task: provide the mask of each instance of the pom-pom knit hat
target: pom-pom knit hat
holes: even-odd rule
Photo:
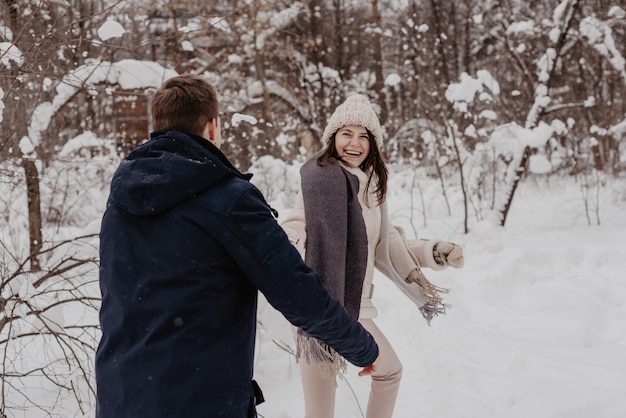
[[[327,145],[332,135],[339,129],[344,126],[353,125],[357,125],[365,127],[374,135],[375,141],[379,149],[382,149],[382,136],[380,122],[367,97],[361,94],[357,94],[349,97],[340,105],[336,109],[330,118],[323,134],[322,142]]]

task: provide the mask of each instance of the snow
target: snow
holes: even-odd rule
[[[493,77],[489,71],[485,70],[479,70],[475,73],[477,74],[477,79],[495,95],[500,94],[500,88],[499,84]]]
[[[374,302],[380,312],[376,322],[391,341],[404,364],[404,375],[394,418],[428,417],[525,418],[621,418],[626,416],[626,283],[623,272],[626,268],[626,184],[610,178],[602,184],[598,201],[588,200],[597,190],[575,180],[546,176],[553,166],[543,153],[529,157],[530,178],[521,181],[504,229],[470,214],[470,234],[463,234],[460,192],[453,187],[448,192],[454,211],[449,217],[437,180],[420,176],[417,189],[409,190],[414,172],[396,169],[391,171],[390,210],[392,222],[423,237],[439,236],[463,245],[467,259],[464,269],[425,273],[435,282],[452,290],[447,300],[454,307],[428,327],[408,300],[381,275],[377,274]],[[264,389],[267,402],[259,406],[259,416],[277,418],[304,415],[298,367],[289,350],[294,347],[288,322],[261,298],[255,377]],[[52,117],[80,88],[89,88],[100,83],[110,83],[125,89],[155,88],[176,73],[151,62],[128,60],[110,62],[93,60],[77,68],[54,87],[55,97],[34,109],[27,135],[18,144],[23,155],[33,156]],[[554,134],[565,135],[573,120],[534,124],[539,110],[551,102],[546,84],[539,84],[525,128],[513,123],[502,125],[492,133],[489,145],[496,145],[500,153],[520,156],[525,145],[541,148]],[[623,9],[612,6],[605,22],[595,15],[581,18],[577,32],[626,80],[625,61],[610,28],[626,15]],[[270,203],[285,217],[296,188],[297,168],[277,166],[271,158],[262,157],[253,163],[254,180],[272,196]],[[475,79],[466,73],[446,90],[446,97],[463,113],[477,96],[483,101],[500,92],[498,83],[486,72],[478,71]],[[357,377],[353,366],[338,387],[336,417],[361,417],[368,398],[370,379]],[[84,187],[87,202],[65,216],[91,220],[85,230],[97,234],[108,188]],[[59,164],[80,154],[81,150],[102,146],[101,140],[88,131],[68,142],[59,154]],[[23,65],[23,53],[10,42],[0,42],[0,68],[14,69]],[[288,9],[266,20],[272,27],[258,32],[257,46],[296,16]],[[544,22],[550,40],[556,44],[569,1],[563,0],[554,11],[553,20]],[[557,58],[555,49],[548,48],[536,66],[539,81],[546,82]],[[121,24],[109,19],[97,31],[101,41],[122,37],[125,32]],[[506,33],[519,36],[542,29],[531,20],[509,24]],[[312,79],[321,70],[325,79],[342,82],[337,70],[308,63]],[[626,120],[596,133],[622,139],[626,132]],[[26,280],[9,283],[22,298],[27,299],[35,292]],[[292,104],[292,93],[269,82],[264,88]],[[49,323],[64,324],[71,315],[52,309],[46,315]],[[230,124],[258,124],[255,117],[235,112]],[[215,29],[232,32],[225,18],[208,18]],[[0,23],[0,41],[12,41],[13,33]],[[385,84],[396,88],[402,80],[398,74],[389,74]],[[257,82],[248,92],[252,102],[263,92]],[[0,228],[3,243],[15,227],[15,223]],[[495,112],[486,108],[478,117],[495,120]],[[430,27],[410,21],[409,26],[426,33]],[[242,64],[242,57],[233,54],[227,58],[230,64]],[[471,124],[465,134],[475,136],[481,133]],[[14,205],[22,214],[26,203],[20,198]],[[19,305],[14,314],[28,316],[24,305]],[[3,92],[0,88],[0,122],[4,111]],[[523,53],[528,46],[521,42],[515,49]],[[94,159],[91,169],[99,174],[98,167]],[[42,181],[44,194],[51,187]],[[33,14],[27,6],[22,16]],[[189,50],[188,41],[183,41],[183,50]],[[474,15],[476,23],[483,15]]]
[[[236,54],[229,54],[228,57],[228,63],[231,64],[241,65],[243,63],[243,59],[240,55]]]
[[[265,23],[255,36],[255,48],[260,50],[266,47],[266,43],[270,40],[276,32],[282,30],[298,18],[305,8],[303,4],[299,2],[295,2],[295,3],[276,12],[276,11],[269,14],[265,13],[260,13],[257,17],[258,22]]]
[[[231,126],[236,127],[242,122],[246,122],[252,125],[256,125],[257,121],[257,120],[254,116],[238,113],[234,113],[231,118]]]
[[[472,103],[478,93],[480,100],[485,102],[492,100],[492,95],[484,91],[485,86],[495,95],[500,94],[500,86],[487,70],[478,70],[476,79],[463,71],[460,76],[458,83],[452,83],[448,85],[445,94],[446,99],[453,104],[455,109],[464,113],[468,112],[468,104]]]
[[[31,123],[28,128],[30,139],[35,146],[41,142],[41,134],[48,126],[53,115],[81,88],[85,88],[102,83],[117,85],[122,89],[131,90],[135,89],[158,88],[166,80],[178,74],[174,70],[166,69],[156,62],[125,59],[115,62],[99,61],[95,60],[79,67],[65,76],[62,82],[56,86],[56,94],[51,102],[44,102],[38,105],[33,112]]]
[[[158,88],[167,79],[178,74],[173,70],[164,68],[159,64],[155,62],[130,59],[125,59],[115,62],[103,62],[99,61],[86,64],[80,67],[66,77],[66,84],[61,84],[57,86],[57,91],[59,95],[67,94],[72,94],[77,88],[86,84],[96,84],[101,83],[118,84],[123,89],[129,90],[147,88]]]
[[[626,70],[625,65],[626,61],[620,52],[620,49],[616,46],[612,31],[608,24],[590,16],[583,19],[579,25],[579,29],[581,33],[595,49],[609,61],[616,70],[620,72],[626,82]]]
[[[549,80],[550,71],[551,71],[554,65],[555,60],[557,56],[555,48],[547,48],[545,53],[538,61],[537,65],[538,69],[537,70],[538,78],[540,82],[545,82]]]
[[[528,131],[515,123],[509,123],[498,127],[492,132],[490,137],[489,146],[494,146],[498,155],[517,154],[521,153],[525,146],[522,140],[526,135]]]
[[[416,185],[411,189],[414,169],[390,165],[389,205],[391,222],[404,228],[409,237],[437,237],[462,245],[465,255],[465,268],[425,272],[434,283],[452,290],[446,300],[452,307],[445,316],[437,317],[429,328],[415,307],[388,279],[376,272],[374,301],[379,313],[376,323],[393,345],[404,365],[403,377],[394,417],[491,418],[623,418],[626,413],[626,281],[623,273],[626,269],[626,182],[605,178],[597,201],[586,197],[591,191],[572,177],[563,178],[534,175],[521,181],[504,229],[488,221],[478,222],[472,212],[469,220],[470,234],[462,234],[463,214],[461,192],[451,184],[446,191],[453,210],[449,216],[438,180],[418,173]],[[264,390],[266,401],[257,408],[261,417],[288,418],[304,415],[298,364],[290,352],[294,347],[290,325],[260,296],[255,377]],[[253,179],[282,218],[287,215],[297,190],[298,164],[286,164],[266,155],[252,165]],[[84,217],[84,233],[97,233],[109,186],[91,187],[88,178],[109,178],[116,165],[92,159],[92,168],[81,176],[79,184],[90,192],[77,206],[72,218]],[[335,416],[343,418],[361,417],[369,395],[370,377],[357,377],[358,368],[350,367],[344,379],[339,381]],[[62,155],[79,155],[79,150],[103,145],[92,133],[87,132],[69,141]],[[65,324],[78,318],[97,321],[96,312],[78,315],[71,311],[51,310],[45,318],[49,324]],[[517,144],[515,133],[529,134],[523,127],[512,125],[500,131],[502,143]],[[29,298],[34,290],[16,279],[7,290]],[[29,390],[30,397],[56,396],[52,387]],[[27,418],[48,416],[30,410]],[[35,321],[30,325],[35,329],[42,325]],[[22,209],[24,202],[19,200],[15,206]],[[77,167],[89,168],[77,160]]]
[[[529,21],[512,22],[507,28],[505,33],[509,34],[530,33],[534,30],[535,26],[535,22],[529,20]]]
[[[231,32],[231,30],[227,20],[221,17],[213,17],[208,19],[208,23],[214,28],[218,29],[224,32],[229,33]]]
[[[546,174],[550,172],[553,168],[551,163],[545,155],[540,154],[530,156],[529,161],[529,169],[528,167],[529,172],[536,174]]]
[[[548,33],[548,37],[550,40],[552,44],[556,44],[558,41],[561,34],[561,32],[560,28],[551,28]]]
[[[537,148],[541,148],[551,138],[553,134],[553,130],[551,126],[542,121],[535,127],[531,129],[525,129],[526,133],[525,134],[524,143],[532,147]]]
[[[202,19],[198,18],[191,18],[186,25],[181,26],[179,29],[180,33],[187,34],[195,32],[202,31],[204,25],[204,21]]]
[[[553,22],[555,26],[559,26],[565,19],[565,13],[570,1],[571,0],[562,0],[560,4],[556,7],[553,13]]]
[[[71,139],[66,143],[58,154],[59,156],[63,158],[71,155],[77,151],[83,149],[88,149],[92,147],[99,148],[103,147],[103,141],[99,138],[91,131],[86,131],[81,134]]]
[[[624,120],[610,128],[609,131],[617,137],[619,135],[626,135],[626,119],[624,119]]]
[[[426,192],[428,227],[417,225],[420,237],[440,236],[463,245],[466,266],[441,272],[425,271],[431,280],[452,290],[447,299],[453,307],[428,327],[412,304],[383,275],[376,274],[374,302],[380,314],[375,322],[391,342],[403,363],[403,377],[394,418],[432,417],[513,418],[621,418],[626,416],[626,281],[623,273],[626,268],[626,200],[613,200],[611,188],[603,189],[598,204],[602,224],[587,226],[581,186],[569,181],[537,176],[520,183],[505,229],[486,222],[473,224],[469,235],[461,234],[461,207],[457,204],[452,217],[446,217],[441,197],[434,180],[420,179],[421,189]],[[266,402],[258,407],[259,416],[277,418],[303,417],[303,402],[298,365],[287,350],[295,348],[288,323],[261,299],[255,377],[264,391]],[[351,366],[344,380],[338,381],[335,417],[363,417],[369,394],[370,377],[357,377],[358,368]],[[392,222],[412,231],[408,221],[410,194],[402,186],[407,173],[394,172],[391,177],[390,211]],[[276,202],[281,218],[289,211]]]
[[[110,39],[122,37],[125,32],[125,30],[122,25],[117,22],[113,20],[108,20],[99,27],[97,32],[98,36],[102,41],[106,41]]]
[[[7,26],[2,22],[0,22],[0,39],[3,39],[9,41],[13,41],[13,31]]]
[[[194,51],[194,47],[192,42],[185,40],[181,42],[181,46],[183,51],[190,52]]]
[[[391,73],[386,77],[384,85],[392,87],[396,88],[400,85],[402,81],[400,76],[396,73]]]
[[[23,155],[29,155],[35,151],[35,149],[31,141],[28,137],[24,136],[19,142],[19,147]]]
[[[497,120],[497,114],[492,110],[485,110],[481,111],[478,117],[482,119],[495,120]]]
[[[469,124],[465,130],[463,134],[469,137],[476,138],[477,136],[477,132],[476,128],[473,124]]]
[[[23,64],[24,60],[23,55],[19,48],[13,44],[9,42],[0,42],[0,65],[4,66],[8,69],[12,69],[11,62],[15,63],[20,68]]]
[[[611,6],[608,13],[607,14],[608,17],[618,19],[623,19],[626,17],[626,13],[623,9],[618,6]]]

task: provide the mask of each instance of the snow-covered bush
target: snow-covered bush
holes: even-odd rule
[[[300,176],[299,171],[300,165],[296,163],[291,164],[271,156],[267,155],[259,158],[252,164],[248,171],[253,174],[251,182],[259,188],[270,205],[275,205],[279,208],[290,208],[292,207],[300,186]]]
[[[98,231],[100,218],[105,208],[108,184],[120,159],[113,144],[99,139],[87,132],[69,141],[56,160],[47,167],[39,167],[44,241],[37,254],[29,254],[26,186],[23,172],[17,159],[1,162],[0,203],[0,307],[0,375],[4,384],[0,390],[0,416],[22,410],[27,417],[66,417],[92,414],[95,389],[93,378],[93,359],[99,335],[98,322],[99,293],[98,282]],[[30,260],[33,255],[38,259],[40,270],[31,271]]]

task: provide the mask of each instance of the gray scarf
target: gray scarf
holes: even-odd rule
[[[305,258],[306,263],[316,271],[330,294],[341,302],[348,312],[356,319],[358,318],[368,255],[368,243],[365,224],[358,198],[360,180],[333,161],[323,167],[317,164],[318,153],[301,167],[301,184],[306,222],[307,248]],[[297,358],[304,358],[307,362],[317,364],[323,369],[326,375],[333,376],[346,367],[345,360],[330,347],[305,333],[299,328],[297,340]]]

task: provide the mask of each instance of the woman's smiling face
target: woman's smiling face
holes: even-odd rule
[[[359,167],[367,157],[370,151],[370,143],[367,131],[364,127],[357,125],[347,125],[336,131],[335,138],[335,148],[338,155],[340,158],[354,167]]]

